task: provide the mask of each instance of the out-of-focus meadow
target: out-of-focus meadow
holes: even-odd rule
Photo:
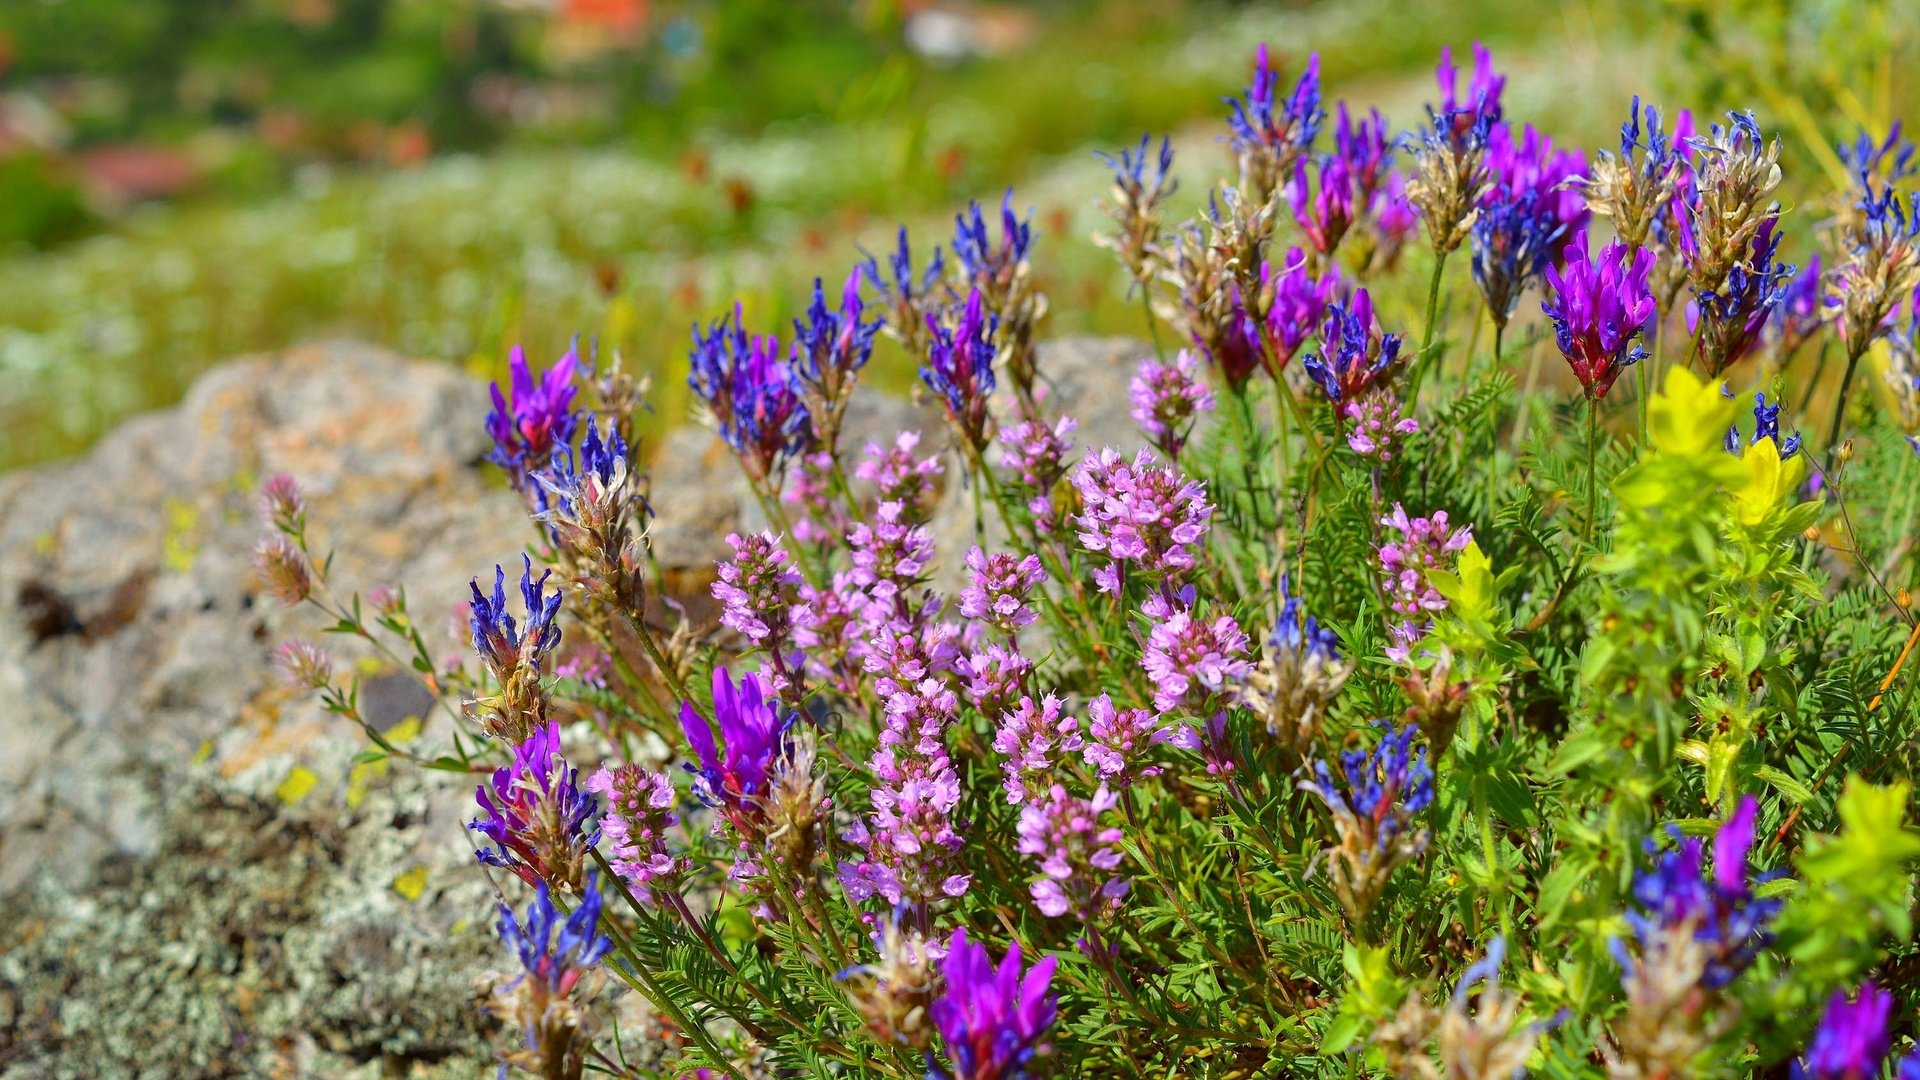
[[[1035,263],[1054,302],[1047,331],[1141,332],[1113,261],[1087,242],[1108,175],[1091,153],[1169,131],[1184,159],[1181,213],[1205,198],[1200,177],[1228,172],[1219,99],[1243,86],[1255,43],[1271,41],[1284,74],[1320,51],[1331,95],[1377,104],[1402,126],[1416,117],[1439,45],[1485,39],[1512,76],[1507,102],[1569,146],[1609,146],[1633,92],[1707,115],[1749,105],[1787,136],[1788,202],[1812,200],[1837,181],[1830,144],[1864,126],[1878,133],[1909,104],[1914,4],[1789,0],[1644,0],[1526,4],[1510,0],[1323,0],[1275,5],[1129,0],[1062,0],[1027,5],[886,0],[25,0],[0,6],[0,468],[73,454],[126,414],[171,403],[199,371],[223,358],[322,336],[348,335],[496,373],[511,343],[550,356],[577,334],[658,373],[660,416],[682,416],[687,329],[739,296],[764,326],[803,306],[814,275],[838,283],[862,248],[881,250],[903,222],[928,244],[968,199],[994,201],[1010,186],[1041,232]],[[904,386],[905,363],[884,353],[877,377]]]

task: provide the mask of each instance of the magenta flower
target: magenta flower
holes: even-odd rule
[[[571,349],[536,380],[529,369],[523,348],[514,345],[509,356],[509,385],[511,400],[503,394],[498,383],[491,384],[492,409],[485,423],[494,445],[487,458],[507,471],[517,487],[532,470],[544,467],[556,448],[570,443],[578,421],[571,407],[575,389],[573,381],[578,361]]]
[[[1034,858],[1042,875],[1029,889],[1039,911],[1050,917],[1071,916],[1085,923],[1115,912],[1130,889],[1127,881],[1114,875],[1123,858],[1117,846],[1124,834],[1120,827],[1100,828],[1099,819],[1118,805],[1119,799],[1103,784],[1090,800],[1072,796],[1058,783],[1028,799],[1018,822],[1018,852]]]
[[[1510,126],[1498,124],[1490,134],[1485,163],[1491,185],[1482,204],[1513,200],[1532,194],[1537,212],[1551,224],[1544,230],[1567,239],[1584,230],[1591,215],[1578,183],[1588,173],[1584,155],[1574,150],[1555,150],[1551,138],[1541,134],[1531,125],[1526,125],[1517,142]]]
[[[933,536],[925,527],[904,521],[902,504],[886,501],[876,508],[873,522],[856,525],[847,537],[852,563],[848,580],[863,591],[871,605],[902,615],[906,613],[907,593],[925,581],[927,571],[936,555]]]
[[[1271,299],[1263,329],[1274,372],[1282,371],[1320,326],[1330,304],[1342,285],[1338,272],[1330,268],[1317,278],[1309,272],[1305,252],[1296,247],[1288,249],[1282,270],[1275,274],[1269,266],[1263,266],[1263,282],[1271,284]]]
[[[780,538],[767,531],[743,537],[731,533],[726,538],[736,555],[718,564],[718,578],[711,587],[711,594],[724,605],[721,622],[754,643],[777,651],[785,642],[791,630],[791,612],[802,577],[791,565],[791,555],[780,546]]]
[[[1118,709],[1109,695],[1101,694],[1088,704],[1089,728],[1082,753],[1087,764],[1102,781],[1113,781],[1123,788],[1130,786],[1135,780],[1156,775],[1161,771],[1158,767],[1142,764],[1149,747],[1170,741],[1173,733],[1161,725],[1159,717],[1144,708]]]
[[[1484,140],[1503,115],[1501,99],[1507,77],[1494,72],[1490,53],[1482,43],[1473,44],[1475,66],[1467,94],[1463,99],[1458,92],[1458,71],[1454,64],[1451,47],[1443,46],[1436,77],[1442,100],[1434,119],[1436,130],[1447,134],[1456,147],[1464,146],[1470,138]]]
[[[1215,407],[1214,395],[1199,374],[1199,363],[1191,351],[1182,349],[1170,365],[1151,357],[1144,359],[1128,386],[1132,417],[1153,444],[1173,461],[1177,461],[1199,413],[1212,411]]]
[[[1849,1000],[1844,991],[1836,990],[1827,1005],[1803,1061],[1794,1063],[1794,1075],[1811,1080],[1869,1080],[1878,1076],[1889,1045],[1888,1023],[1893,1004],[1893,996],[1869,981],[1862,985],[1855,999]]]
[[[1050,493],[1066,471],[1065,459],[1073,445],[1072,435],[1077,428],[1077,420],[1063,416],[1051,425],[1040,419],[1026,419],[999,431],[1002,467],[1015,475],[1008,480],[1009,484],[1028,496],[1027,505],[1041,531],[1048,534],[1055,532],[1061,524]]]
[[[1356,217],[1356,200],[1353,178],[1343,157],[1334,154],[1319,163],[1317,191],[1309,185],[1307,163],[1304,159],[1295,163],[1293,176],[1287,188],[1288,202],[1296,222],[1315,251],[1321,255],[1331,255]]]
[[[1027,681],[1034,665],[1015,648],[999,644],[990,644],[983,649],[960,659],[955,673],[965,680],[967,698],[983,716],[999,717],[1027,693]]]
[[[1130,463],[1110,447],[1085,458],[1072,477],[1084,505],[1076,519],[1081,543],[1087,550],[1105,554],[1112,562],[1096,570],[1093,577],[1102,592],[1119,595],[1122,571],[1132,567],[1156,582],[1194,567],[1196,550],[1205,542],[1213,509],[1200,482],[1187,480],[1174,468],[1158,465],[1150,451],[1141,450]]]
[[[970,941],[964,928],[955,931],[940,969],[946,989],[928,1010],[941,1035],[954,1080],[1022,1080],[1032,1075],[1033,1060],[1050,1049],[1044,1040],[1058,1013],[1049,989],[1057,961],[1050,956],[1023,970],[1021,947],[1015,942],[996,969],[983,946]]]
[[[587,852],[599,841],[600,831],[592,821],[597,800],[579,786],[577,771],[562,758],[559,723],[548,723],[515,749],[513,764],[495,770],[489,781],[476,789],[476,801],[486,815],[468,826],[491,840],[494,846],[476,852],[481,862],[511,871],[529,884],[576,889],[584,879]]]
[[[1338,107],[1334,137],[1335,143],[1334,155],[1343,161],[1345,169],[1351,177],[1358,205],[1367,206],[1391,176],[1391,165],[1396,146],[1388,137],[1387,123],[1377,109],[1370,110],[1367,118],[1354,123],[1343,101]]]
[[[1163,713],[1182,709],[1204,713],[1210,703],[1232,684],[1245,679],[1252,669],[1249,637],[1231,616],[1221,615],[1209,620],[1195,613],[1193,586],[1187,586],[1172,596],[1155,592],[1143,608],[1152,624],[1141,663],[1154,687],[1154,706]]]
[[[1340,405],[1340,413],[1347,425],[1347,444],[1356,454],[1383,464],[1392,461],[1398,454],[1400,444],[1405,437],[1417,433],[1420,429],[1418,421],[1402,413],[1399,398],[1391,389],[1386,389]]]
[[[1063,703],[1056,695],[1048,694],[1037,704],[1029,697],[1024,697],[1001,717],[992,744],[994,751],[1006,756],[1001,765],[1005,778],[1003,784],[1008,803],[1018,806],[1040,796],[1053,784],[1056,753],[1074,753],[1084,746],[1076,718],[1064,714]]]
[[[1027,604],[1027,598],[1032,589],[1048,579],[1038,555],[1020,557],[1008,552],[997,552],[989,555],[976,544],[967,554],[966,563],[972,580],[960,594],[960,611],[963,616],[983,622],[1008,635],[1034,622],[1037,616]]]
[[[1541,308],[1553,320],[1557,344],[1590,400],[1604,397],[1624,369],[1648,356],[1637,340],[1657,308],[1648,282],[1655,255],[1651,249],[1642,249],[1636,254],[1618,240],[1610,241],[1597,261],[1589,260],[1587,235],[1583,232],[1566,248],[1564,272],[1549,265],[1545,270],[1550,295]]]
[[[720,735],[717,744],[713,725],[692,701],[682,702],[680,718],[687,741],[698,760],[698,767],[688,766],[695,774],[694,791],[703,801],[718,808],[743,835],[753,833],[752,824],[758,820],[774,762],[780,753],[785,728],[758,674],[746,673],[736,685],[727,669],[716,667],[712,673],[713,715]]]
[[[587,780],[586,788],[605,797],[607,808],[601,822],[601,833],[607,844],[608,863],[643,904],[656,905],[655,889],[671,892],[690,865],[686,857],[673,854],[666,842],[666,831],[679,820],[672,810],[677,798],[671,779],[665,772],[650,772],[630,763],[602,767]]]
[[[915,686],[895,686],[885,699],[883,727],[869,764],[878,782],[870,792],[871,814],[842,833],[843,839],[864,853],[862,859],[841,863],[838,876],[849,897],[858,903],[878,896],[890,904],[927,904],[941,898],[962,896],[970,887],[970,875],[959,872],[958,850],[963,846],[955,815],[961,796],[959,777],[946,751],[945,738],[958,713],[957,696],[937,679],[927,678]]]

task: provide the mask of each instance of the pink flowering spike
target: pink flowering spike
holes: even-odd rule
[[[1146,709],[1118,709],[1109,695],[1101,694],[1088,704],[1089,728],[1083,751],[1084,760],[1102,781],[1111,781],[1121,788],[1128,787],[1138,779],[1159,774],[1159,767],[1145,764],[1145,755],[1152,745],[1169,741],[1172,733],[1162,726],[1158,717]]]
[[[1075,520],[1082,545],[1089,551],[1106,555],[1111,564],[1096,571],[1096,581],[1102,592],[1119,593],[1121,570],[1139,571],[1152,583],[1178,577],[1192,569],[1206,538],[1213,509],[1201,484],[1185,479],[1177,469],[1158,465],[1150,452],[1142,450],[1130,463],[1110,448],[1087,457],[1073,475],[1073,484],[1082,497],[1083,511]]]
[[[632,764],[603,767],[589,778],[585,787],[606,799],[606,811],[600,823],[610,865],[642,904],[657,905],[656,890],[673,891],[690,865],[685,857],[672,854],[664,834],[679,821],[673,810],[675,794],[671,779],[665,772],[648,772]]]
[[[1029,592],[1048,578],[1038,556],[1030,554],[1022,558],[1006,552],[987,553],[976,544],[965,558],[971,581],[960,595],[960,611],[963,616],[985,623],[1010,637],[1020,628],[1032,624],[1038,617],[1027,604]]]
[[[1472,542],[1471,527],[1454,528],[1444,510],[1425,518],[1409,518],[1402,506],[1396,503],[1391,514],[1379,522],[1400,535],[1382,546],[1378,554],[1384,577],[1382,585],[1393,621],[1389,628],[1390,645],[1385,654],[1397,663],[1407,663],[1411,656],[1411,647],[1429,632],[1432,614],[1447,609],[1447,600],[1429,583],[1429,571],[1452,569],[1453,556]]]
[[[1048,693],[1037,705],[1031,697],[1024,697],[1001,717],[992,745],[995,751],[1005,756],[1002,766],[1007,802],[1019,806],[1053,784],[1056,751],[1067,753],[1079,751],[1084,746],[1076,718],[1064,714],[1063,703],[1059,697]]]
[[[1150,357],[1142,361],[1128,388],[1132,417],[1153,444],[1176,463],[1198,415],[1216,408],[1213,393],[1201,379],[1199,359],[1190,350],[1181,350],[1170,365]]]
[[[1549,266],[1545,270],[1550,296],[1541,307],[1554,323],[1556,342],[1590,400],[1604,397],[1624,369],[1648,356],[1637,340],[1657,309],[1648,281],[1655,254],[1648,248],[1635,253],[1619,240],[1611,241],[1595,261],[1589,260],[1587,236],[1583,233],[1568,247],[1564,272]]]
[[[921,458],[916,453],[921,437],[917,431],[903,431],[896,436],[892,446],[884,448],[870,441],[863,449],[863,460],[855,466],[855,478],[873,485],[878,503],[899,503],[902,507],[904,516],[912,522],[923,521],[932,501],[936,479],[944,472],[937,453]]]
[[[1164,713],[1179,710],[1208,711],[1221,695],[1251,674],[1250,639],[1231,616],[1222,615],[1209,619],[1196,613],[1191,585],[1174,595],[1155,593],[1143,608],[1152,625],[1141,664],[1155,687],[1154,706]]]
[[[1121,865],[1122,857],[1117,845],[1124,837],[1118,827],[1101,828],[1099,819],[1118,805],[1118,798],[1103,784],[1090,800],[1070,795],[1061,785],[1054,784],[1027,801],[1020,817],[1018,851],[1032,858],[1041,876],[1030,886],[1030,893],[1043,914],[1056,918],[1068,915],[1086,923],[1114,913],[1129,890],[1126,881],[1111,873]]]

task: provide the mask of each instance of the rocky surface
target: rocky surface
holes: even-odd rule
[[[528,526],[518,502],[483,466],[485,390],[447,365],[408,361],[366,346],[330,343],[234,362],[205,375],[178,408],[127,423],[82,460],[0,478],[0,802],[0,1040],[0,1077],[475,1076],[487,1068],[489,1029],[473,1007],[496,962],[488,882],[474,868],[464,829],[472,786],[459,775],[354,764],[364,737],[275,680],[271,652],[280,641],[323,629],[312,612],[280,610],[253,585],[254,492],[265,477],[287,471],[306,487],[316,545],[334,550],[333,578],[350,589],[402,583],[433,649],[461,650],[464,581],[517,553]],[[654,538],[676,592],[697,601],[732,529],[757,526],[758,512],[713,436],[689,427],[664,439],[654,472]],[[1141,352],[1132,343],[1082,340],[1050,344],[1041,356],[1054,404],[1081,418],[1080,446],[1137,443],[1126,415],[1125,382]],[[421,716],[423,744],[445,739],[448,717],[410,675],[343,647],[339,662],[361,664],[370,719],[382,726]],[[877,394],[855,400],[847,438],[885,440],[906,427],[944,444],[937,413]],[[946,491],[940,534],[950,566],[972,536],[961,493]]]

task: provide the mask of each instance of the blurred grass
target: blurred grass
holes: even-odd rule
[[[1029,51],[946,70],[908,68],[896,57],[854,74],[816,122],[776,124],[750,137],[701,136],[640,150],[517,147],[488,156],[441,156],[414,170],[379,173],[306,171],[288,194],[244,205],[205,203],[150,207],[105,236],[0,260],[0,468],[75,453],[126,414],[175,401],[198,372],[223,359],[331,334],[366,338],[414,355],[454,358],[489,376],[513,342],[550,357],[578,333],[658,374],[662,417],[681,416],[686,328],[740,295],[760,326],[784,327],[815,275],[842,278],[859,245],[881,250],[900,220],[912,224],[918,252],[949,233],[949,216],[970,194],[988,201],[1011,183],[1043,234],[1037,266],[1054,301],[1049,331],[1141,332],[1140,319],[1103,254],[1087,243],[1106,176],[1088,150],[1123,143],[1144,130],[1180,132],[1183,211],[1230,165],[1218,139],[1219,99],[1242,86],[1256,42],[1272,41],[1289,79],[1309,49],[1321,50],[1330,96],[1379,105],[1403,124],[1417,116],[1440,45],[1486,38],[1511,76],[1507,110],[1578,146],[1610,142],[1629,93],[1650,88],[1663,42],[1639,5],[1561,4],[1518,9],[1504,0],[1469,0],[1411,7],[1383,0],[1293,8],[1117,3],[1046,25]],[[875,366],[880,379],[901,386],[911,378],[897,356],[884,353]]]

